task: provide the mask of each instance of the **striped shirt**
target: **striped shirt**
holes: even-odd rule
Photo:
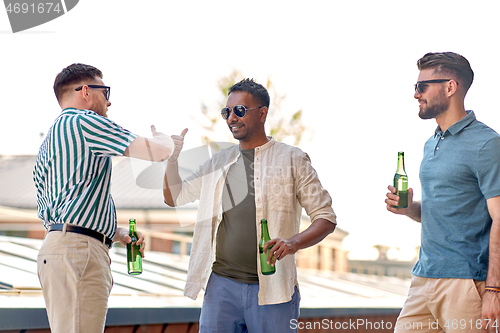
[[[37,192],[37,202],[38,216],[43,222],[45,228],[56,223],[69,223],[95,230],[113,239],[116,231],[116,213],[110,190],[111,173],[112,165],[111,156],[121,156],[129,145],[137,136],[121,127],[112,121],[91,111],[68,108],[63,111],[53,124],[40,148],[34,169],[33,176]]]

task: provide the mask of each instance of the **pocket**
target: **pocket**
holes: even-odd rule
[[[87,236],[77,234],[77,238],[73,244],[69,247],[68,251],[70,251],[70,264],[75,275],[75,280],[81,280],[85,272],[88,268],[90,260],[91,252],[91,248],[90,241],[94,239]]]
[[[215,274],[212,272],[211,272],[208,279],[207,283],[204,289],[205,289],[205,296],[209,296],[208,295],[210,289],[209,286],[211,285],[212,279]]]
[[[50,273],[53,272],[57,272],[61,270],[61,264],[63,260],[63,256],[59,254],[42,254],[37,256],[37,273],[40,283],[43,289],[43,283],[45,276],[49,279],[51,278]]]
[[[485,281],[481,281],[477,280],[469,279],[470,283],[471,291],[475,298],[477,298],[481,303],[484,293]]]
[[[266,182],[266,188],[267,196],[270,204],[269,209],[274,211],[285,212],[289,212],[293,206],[294,202],[296,198],[296,190],[293,177],[269,177]]]

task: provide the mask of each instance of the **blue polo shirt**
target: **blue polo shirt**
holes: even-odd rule
[[[489,239],[492,220],[488,212],[486,200],[500,195],[500,136],[493,130],[477,120],[473,111],[467,111],[467,115],[444,132],[438,127],[434,136],[427,141],[424,148],[424,154],[420,169],[420,177],[422,190],[421,213],[422,234],[419,259],[412,271],[414,275],[430,278],[460,278],[486,280],[489,252]]]

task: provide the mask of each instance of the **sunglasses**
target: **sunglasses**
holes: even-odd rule
[[[240,118],[244,117],[247,111],[249,110],[262,108],[263,106],[251,108],[246,108],[245,106],[241,105],[237,105],[231,108],[227,107],[224,107],[221,111],[221,115],[224,120],[227,120],[232,110],[236,116]]]
[[[90,88],[97,89],[105,89],[103,92],[104,95],[106,100],[108,101],[110,96],[110,88],[109,86],[99,85],[86,85]],[[82,86],[81,86],[77,88],[76,87],[75,91],[79,91],[84,87]]]
[[[453,79],[436,79],[434,80],[418,81],[415,85],[415,90],[420,94],[424,92],[428,84],[435,83],[441,83],[450,81]],[[458,81],[457,84],[458,86]]]

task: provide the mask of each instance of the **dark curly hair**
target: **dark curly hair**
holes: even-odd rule
[[[269,108],[270,102],[270,97],[268,92],[266,88],[260,84],[255,82],[253,79],[247,78],[235,84],[228,90],[228,95],[236,91],[248,92],[251,96],[263,106]]]
[[[92,66],[79,63],[75,63],[65,68],[57,75],[55,79],[53,88],[58,102],[60,102],[64,94],[70,89],[69,85],[82,82],[87,80],[92,82],[97,77],[102,79],[103,75],[100,70]]]

